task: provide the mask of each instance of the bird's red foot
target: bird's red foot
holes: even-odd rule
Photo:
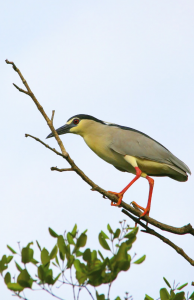
[[[133,201],[132,204],[143,211],[143,212],[140,216],[141,219],[142,217],[148,215],[149,217],[150,208],[146,207],[147,208],[144,208],[136,203],[136,202]]]
[[[120,206],[121,203],[123,198],[123,195],[124,194],[115,192],[109,191],[108,192],[118,196],[118,202],[117,203],[111,202],[111,206]]]
[[[144,217],[145,216],[149,216],[150,209],[146,208],[142,214],[141,214],[140,218]]]

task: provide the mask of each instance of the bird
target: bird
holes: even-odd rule
[[[149,136],[140,131],[127,127],[112,123],[106,122],[89,115],[83,114],[77,114],[67,120],[66,124],[56,130],[59,135],[70,133],[76,134],[81,136],[92,151],[105,161],[113,166],[120,171],[134,174],[135,176],[131,182],[120,192],[116,192],[108,191],[118,197],[118,202],[116,203],[111,202],[111,206],[120,206],[124,195],[131,185],[141,177],[147,179],[149,184],[149,191],[147,205],[145,209],[134,201],[131,203],[142,211],[140,217],[149,216],[151,205],[152,196],[154,184],[154,180],[151,176],[161,177],[166,176],[180,182],[184,182],[188,180],[188,174],[192,175],[189,167],[183,162],[175,156],[166,148],[161,144]],[[49,138],[54,137],[53,133],[51,133],[46,137]]]

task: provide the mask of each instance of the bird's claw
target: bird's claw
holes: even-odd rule
[[[115,192],[109,191],[108,192],[117,196],[118,198],[118,202],[117,203],[111,202],[111,206],[120,206],[121,203],[123,198],[123,194]]]
[[[140,219],[141,218],[147,215],[148,216],[149,216],[150,208],[148,207],[144,208],[137,204],[137,203],[133,201],[129,204],[133,204],[131,205],[136,209],[142,210],[144,212],[140,215]]]

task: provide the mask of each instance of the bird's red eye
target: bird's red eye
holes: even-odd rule
[[[79,119],[74,119],[73,122],[76,126],[79,122]]]

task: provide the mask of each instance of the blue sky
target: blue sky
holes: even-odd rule
[[[15,62],[27,80],[34,93],[49,115],[56,109],[54,123],[56,128],[65,124],[66,120],[78,113],[89,114],[103,120],[131,127],[144,132],[161,143],[194,170],[193,154],[194,150],[193,131],[194,125],[193,110],[194,90],[193,86],[194,68],[194,1],[87,1],[3,1],[0,7],[0,33],[1,47],[0,56],[1,108],[1,141],[1,170],[2,174],[0,183],[2,204],[0,223],[2,231],[0,255],[7,253],[6,243],[16,248],[19,240],[24,247],[27,242],[37,239],[51,250],[53,242],[48,233],[49,226],[58,232],[71,230],[76,221],[81,231],[88,228],[89,239],[88,243],[91,248],[99,248],[97,237],[99,231],[106,228],[107,222],[116,229],[119,221],[125,218],[120,209],[110,207],[110,202],[102,198],[99,194],[91,192],[89,186],[73,173],[57,173],[49,171],[51,166],[68,167],[67,163],[34,141],[23,137],[26,132],[44,140],[50,131],[29,97],[20,93],[12,86],[13,82],[22,86],[18,76],[4,61],[6,58]],[[131,252],[140,256],[147,254],[146,262],[139,266],[133,265],[128,273],[122,273],[112,288],[111,299],[128,291],[133,295],[134,300],[144,299],[145,292],[156,299],[160,287],[164,286],[163,275],[171,282],[191,283],[194,279],[193,267],[173,250],[156,238],[140,232]],[[193,212],[194,180],[192,175],[186,183],[180,183],[167,178],[156,178],[150,216],[164,223],[179,227],[193,222]],[[100,159],[91,151],[80,137],[72,135],[64,135],[62,139],[67,150],[80,168],[95,182],[104,189],[119,191],[132,179],[134,175],[120,172]],[[134,201],[143,206],[147,204],[148,182],[141,178],[125,195],[124,200],[128,203]],[[191,236],[175,236],[165,233],[164,235],[183,248],[188,255],[194,258],[193,253],[194,244]],[[0,284],[2,299],[13,299],[1,279]],[[67,299],[71,299],[71,290],[60,291]],[[29,292],[29,299],[37,299],[40,295]],[[56,142],[53,138],[48,144],[57,148]],[[42,299],[50,299],[48,295],[40,294]],[[133,227],[133,222],[128,218],[128,223]],[[190,284],[187,290],[192,291]]]

